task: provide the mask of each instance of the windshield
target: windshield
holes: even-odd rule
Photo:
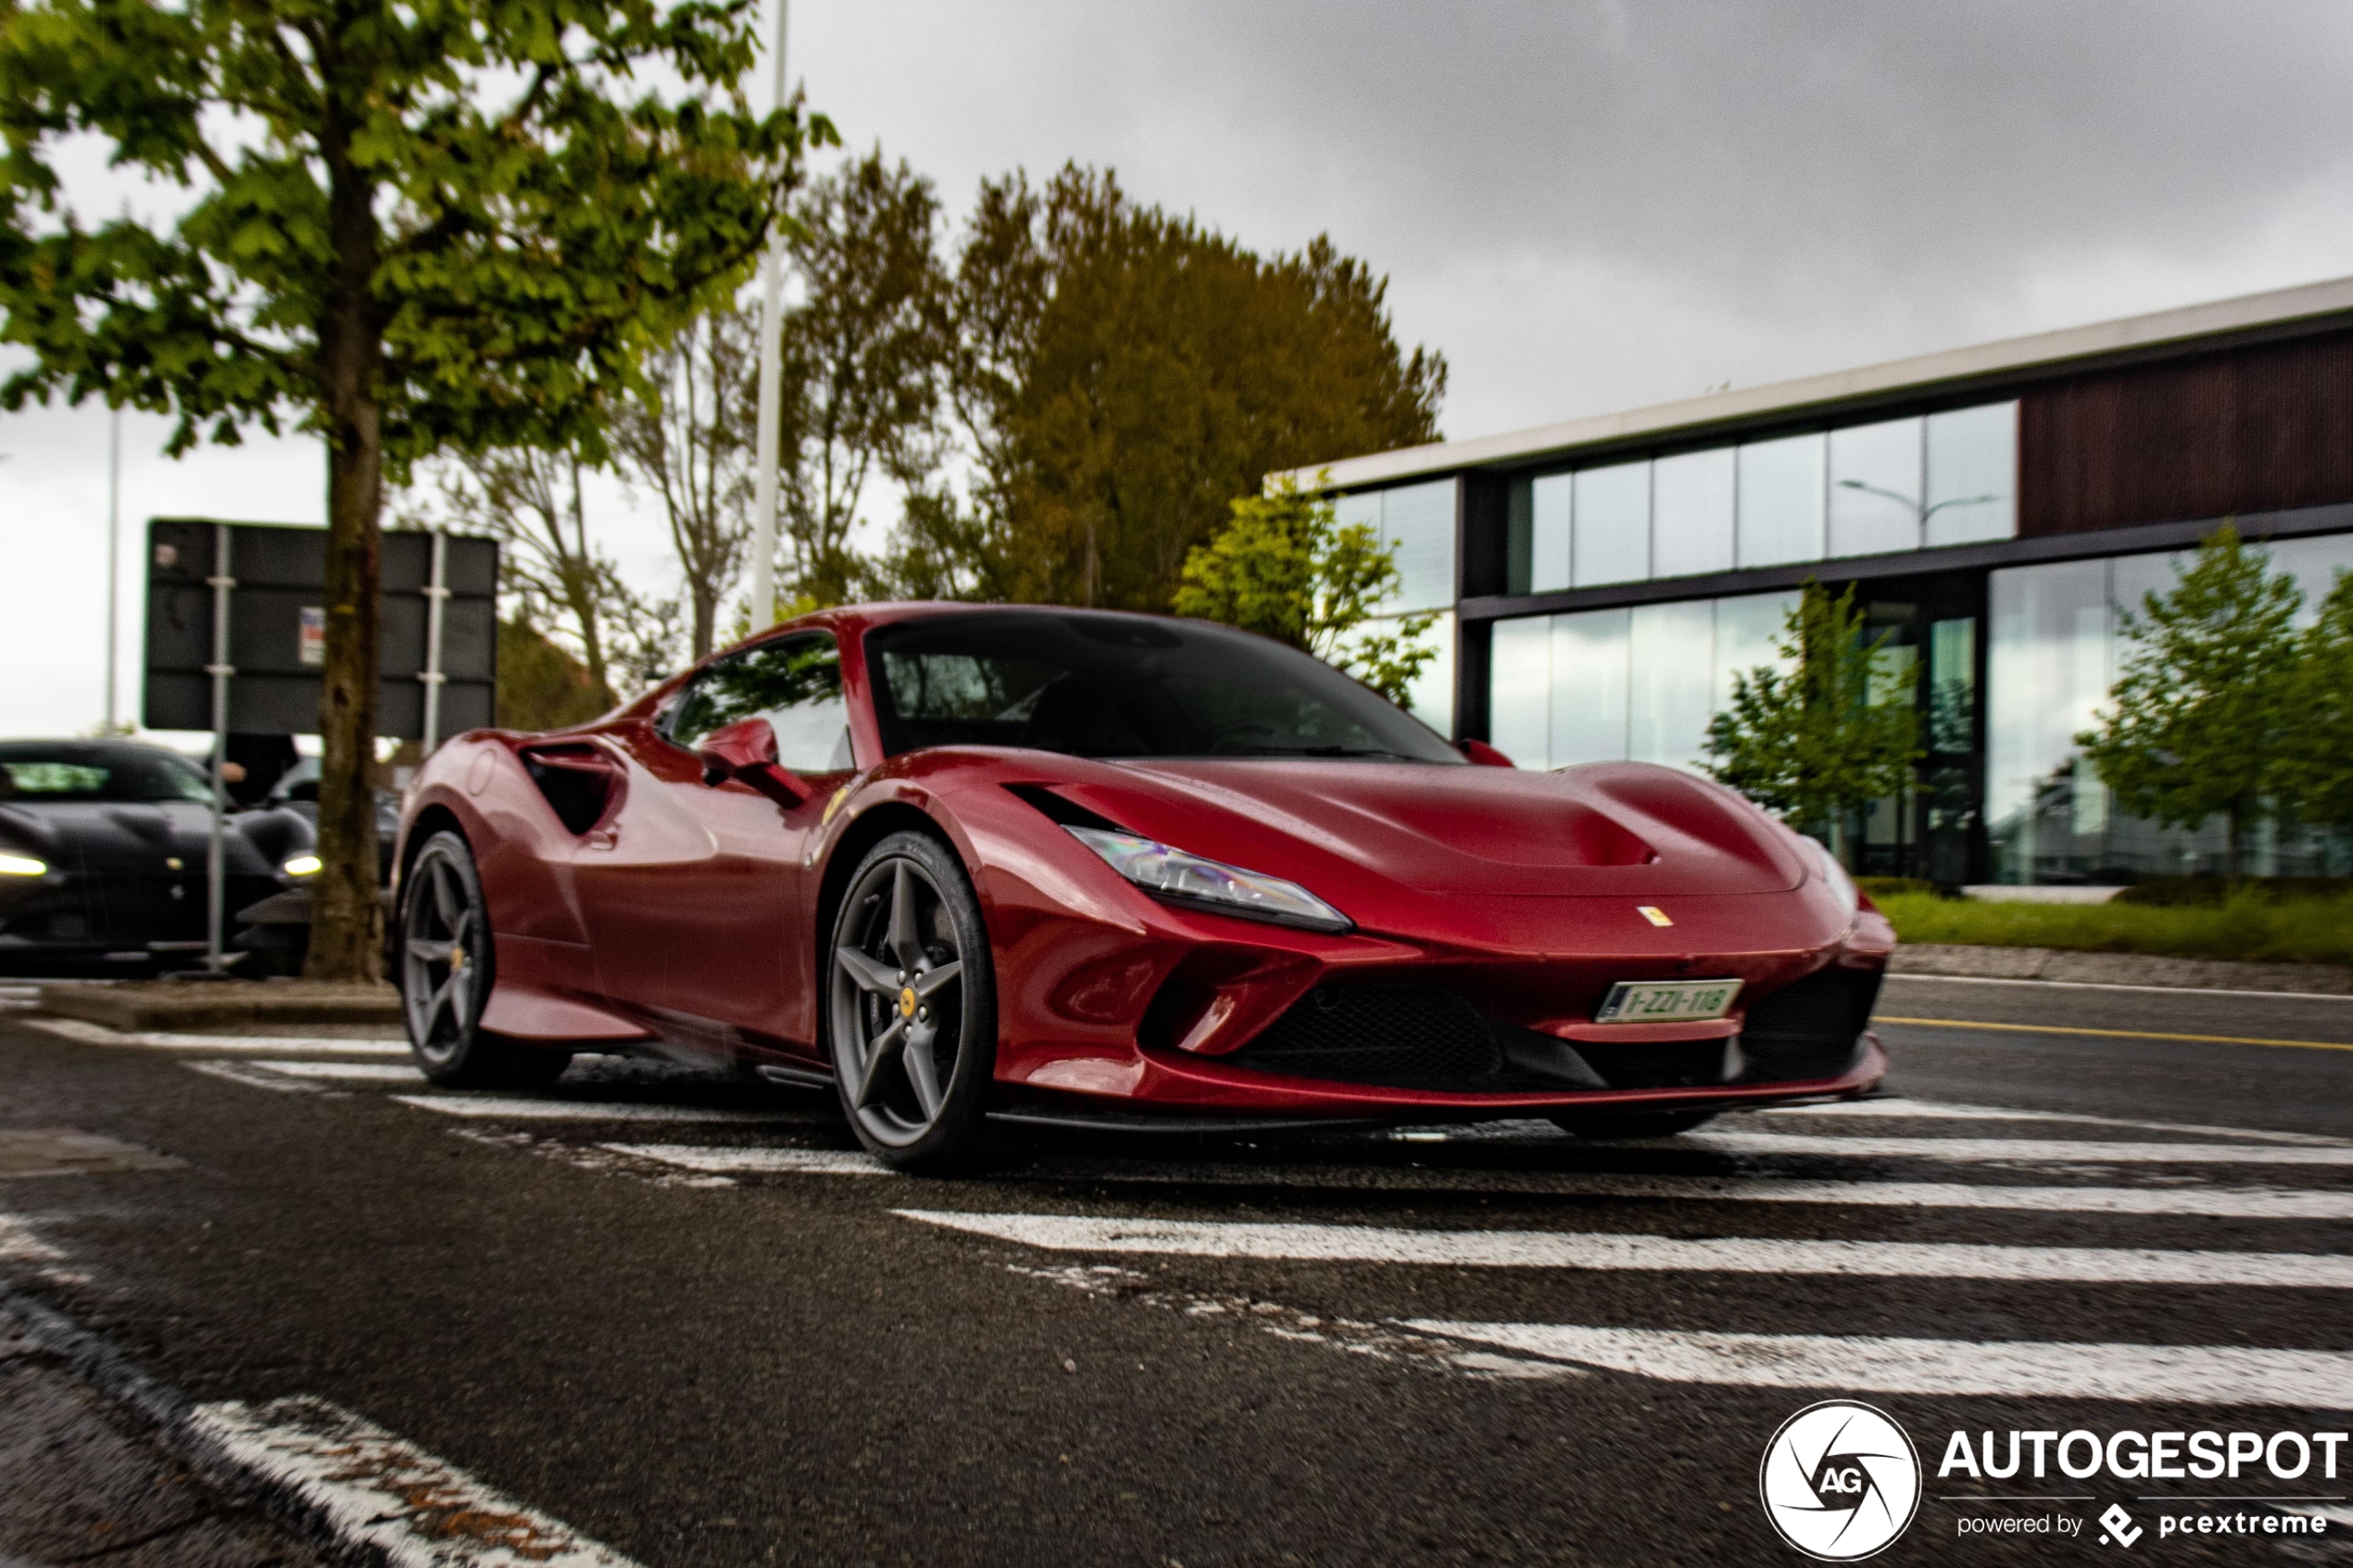
[[[159,749],[120,747],[60,747],[38,750],[22,746],[0,747],[0,799],[23,803],[72,801],[131,802],[182,800],[209,803],[212,793],[204,771],[182,758]]]
[[[1337,757],[1460,763],[1463,759],[1444,739],[1370,689],[1310,655],[1233,629],[1203,622],[1041,610],[927,618],[875,628],[865,636],[877,718],[888,754],[949,744],[1023,746],[1095,758],[1247,757]]]

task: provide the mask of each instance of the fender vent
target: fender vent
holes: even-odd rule
[[[585,743],[535,748],[520,754],[527,771],[565,829],[575,834],[585,834],[601,820],[610,804],[619,776],[613,760],[600,748]]]

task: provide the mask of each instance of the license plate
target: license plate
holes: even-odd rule
[[[1725,1015],[1743,983],[1737,978],[1692,981],[1616,983],[1594,1015],[1597,1022],[1658,1022],[1716,1020]]]

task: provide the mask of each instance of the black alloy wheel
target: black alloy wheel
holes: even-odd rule
[[[853,1130],[869,1152],[897,1170],[936,1172],[967,1168],[985,1157],[990,1145],[984,1113],[995,1062],[996,1025],[993,972],[985,927],[973,886],[951,850],[926,834],[902,831],[883,839],[861,860],[839,908],[828,949],[826,1028],[837,1088]]]
[[[459,834],[445,831],[431,837],[413,859],[403,882],[398,923],[398,976],[403,1012],[413,1054],[428,1080],[451,1087],[531,1087],[551,1083],[570,1062],[569,1051],[529,1046],[486,1033],[478,1024],[495,980],[494,949],[484,898],[469,847]]]

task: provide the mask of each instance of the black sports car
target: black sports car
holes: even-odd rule
[[[211,791],[206,771],[169,749],[129,741],[0,741],[0,968],[16,972],[188,965],[201,960],[207,946],[207,880]],[[230,947],[264,947],[234,921],[238,912],[317,873],[315,830],[301,813],[278,807],[235,812],[227,819],[225,847]]]

